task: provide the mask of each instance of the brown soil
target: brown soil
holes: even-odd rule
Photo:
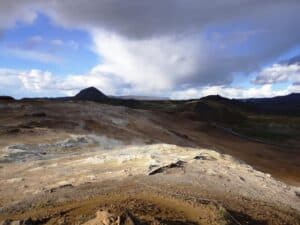
[[[138,222],[140,224],[166,224],[170,225],[179,224],[186,224],[190,225],[195,224],[246,224],[259,225],[270,224],[279,225],[286,224],[297,225],[300,220],[300,214],[288,208],[276,206],[272,206],[267,203],[252,200],[235,196],[213,196],[200,191],[192,187],[168,187],[157,185],[154,190],[143,185],[135,184],[138,181],[130,179],[122,182],[116,182],[112,181],[99,184],[86,184],[79,187],[65,188],[58,190],[54,193],[49,193],[41,195],[5,210],[0,215],[0,219],[22,220],[30,218],[37,224],[81,224],[93,219],[97,211],[104,210],[116,215],[120,215],[125,212],[130,212]],[[75,198],[74,193],[80,193]]]
[[[11,102],[0,108],[0,148],[4,148],[9,145],[18,143],[27,144],[50,143],[63,140],[71,134],[91,134],[104,135],[109,138],[120,140],[125,144],[156,143],[166,143],[182,146],[203,147],[231,155],[249,164],[259,170],[270,174],[276,178],[289,184],[300,186],[300,149],[296,148],[292,149],[250,141],[211,126],[207,122],[199,120],[192,120],[189,116],[179,113],[167,113],[132,109],[87,102],[53,102],[41,101],[39,102]],[[100,210],[105,210],[117,215],[128,211],[142,224],[192,225],[197,224],[245,224],[262,225],[266,224],[283,225],[300,225],[300,212],[285,206],[246,198],[233,193],[216,193],[210,190],[201,189],[197,186],[190,186],[179,182],[169,183],[162,177],[158,179],[130,177],[121,181],[107,181],[99,183],[88,183],[77,186],[63,186],[50,192],[42,192],[33,195],[29,194],[26,199],[18,202],[5,202],[5,197],[0,193],[0,202],[4,204],[0,209],[0,221],[4,219],[18,220],[32,218],[35,224],[81,224],[95,218],[96,212]]]

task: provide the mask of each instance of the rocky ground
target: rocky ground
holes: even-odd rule
[[[211,145],[214,136],[209,134],[210,130],[203,134],[204,123],[198,122],[192,125],[187,124],[188,120],[184,117],[179,121],[174,120],[182,117],[162,113],[89,103],[57,102],[27,102],[4,104],[0,105],[0,218],[2,224],[158,224],[300,224],[300,191],[298,185],[297,175],[290,176],[274,172],[271,166],[262,167],[264,162],[254,163],[250,165],[240,159],[254,152],[241,153],[251,147],[257,147],[265,157],[271,154],[272,147],[267,147],[262,144],[252,143],[240,152],[228,149],[228,145],[235,147],[241,142],[228,134],[223,136],[227,142],[216,141],[216,146]],[[293,151],[288,151],[278,167],[284,166],[284,161],[294,156],[296,162],[299,156]],[[273,151],[274,159],[283,152]],[[264,168],[265,172],[259,172],[258,167]],[[232,153],[233,157],[223,152]],[[287,176],[289,183],[284,182]]]

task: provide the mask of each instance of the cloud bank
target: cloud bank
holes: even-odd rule
[[[264,69],[259,73],[254,81],[254,83],[261,84],[270,84],[281,83],[290,81],[292,82],[296,82],[300,81],[300,64],[295,63],[297,64],[275,64],[271,66]]]

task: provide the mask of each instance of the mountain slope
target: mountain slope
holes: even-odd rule
[[[298,93],[294,93],[284,96],[279,96],[271,98],[256,98],[241,100],[244,102],[250,105],[252,105],[256,107],[259,111],[263,113],[274,114],[291,115],[295,115],[299,116],[300,114],[300,94]]]
[[[94,87],[90,87],[82,90],[76,95],[74,97],[75,100],[79,100],[96,101],[102,101],[108,99],[108,97],[100,91]]]

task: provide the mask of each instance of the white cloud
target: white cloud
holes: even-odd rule
[[[261,97],[270,97],[289,94],[289,93],[298,90],[293,86],[289,86],[288,88],[281,90],[274,90],[272,86],[273,85],[267,84],[259,87],[243,88],[232,87],[220,86],[209,86],[201,88],[192,88],[179,91],[175,91],[171,94],[171,98],[174,99],[189,99],[198,98],[210,95],[219,95],[230,98],[249,98],[256,97],[254,98]],[[299,87],[298,92],[300,89]]]
[[[12,95],[16,97],[45,96],[51,97],[68,95],[69,96],[74,95],[82,89],[90,86],[94,86],[108,95],[126,95],[133,92],[129,84],[124,86],[124,81],[119,77],[114,76],[108,73],[99,72],[97,68],[81,75],[70,75],[63,77],[56,75],[46,71],[34,70],[22,71],[0,68],[0,80],[2,87],[0,93],[2,95]],[[209,95],[214,95],[218,94],[225,97],[234,98],[268,97],[288,94],[292,92],[300,92],[300,85],[290,85],[285,88],[277,90],[270,84],[260,86],[245,88],[222,86],[210,86],[195,88],[188,88],[180,90],[173,90],[165,91],[160,93],[152,92],[150,96],[168,96],[174,99],[189,99],[198,98]]]
[[[38,70],[29,70],[31,71],[24,72],[20,72],[19,76],[17,77],[21,80],[24,87],[26,89],[37,91],[45,89],[49,88],[47,87],[52,84],[53,80],[52,74],[49,72],[45,72]]]
[[[287,92],[290,93],[300,93],[300,83],[294,83],[293,85],[288,87]]]
[[[53,39],[52,41],[51,39],[51,44],[55,46],[59,47],[64,45],[64,41],[63,41],[59,39]]]
[[[107,73],[124,81],[124,83],[130,85],[132,93],[151,95],[156,92],[162,92],[169,91],[178,86],[190,85],[191,80],[211,80],[206,75],[219,67],[210,63],[211,57],[209,50],[202,46],[202,41],[200,37],[194,34],[190,34],[184,37],[182,36],[162,37],[143,40],[130,40],[115,34],[97,31],[93,33],[93,38],[95,45],[95,51],[101,59],[101,63],[92,70],[98,73]],[[216,78],[212,75],[212,80]],[[222,78],[220,81],[224,81]]]
[[[67,94],[72,94],[72,95],[85,88],[91,86],[93,86],[97,88],[103,92],[108,95],[112,95],[118,93],[118,92],[123,90],[124,86],[124,82],[117,77],[115,77],[109,74],[101,73],[92,70],[86,74],[80,75],[68,75],[67,77],[58,79],[60,81],[56,82],[55,88],[56,88],[62,91]]]
[[[38,70],[34,69],[30,70],[16,70],[12,69],[0,68],[0,75],[1,91],[0,95],[14,95],[15,97],[36,96],[46,96],[51,97],[56,96],[73,95],[80,91],[80,90],[89,86],[94,86],[102,91],[106,94],[115,94],[124,87],[124,82],[115,77],[108,74],[102,73],[101,74],[96,71],[91,71],[85,74],[81,75],[70,75],[62,77],[62,76],[52,74],[51,72]]]
[[[300,79],[300,64],[273,64],[272,66],[264,68],[257,76],[254,81],[254,83],[259,84],[272,84],[285,82],[290,81],[295,82]]]
[[[22,86],[17,76],[17,72],[15,70],[3,68],[0,68],[0,79],[1,89],[6,87],[7,88],[14,88]],[[6,93],[1,93],[4,94]]]
[[[21,71],[12,69],[0,68],[0,82],[1,84],[0,95],[10,95],[17,98],[39,96],[55,96],[64,95],[60,90],[54,88],[55,80],[56,78],[49,72],[45,71],[35,70]]]
[[[45,63],[59,64],[63,62],[63,61],[64,60],[59,57],[49,53],[37,51],[35,50],[31,50],[19,48],[8,48],[3,51],[7,54],[12,55],[19,58],[23,58],[24,59],[37,61]]]

